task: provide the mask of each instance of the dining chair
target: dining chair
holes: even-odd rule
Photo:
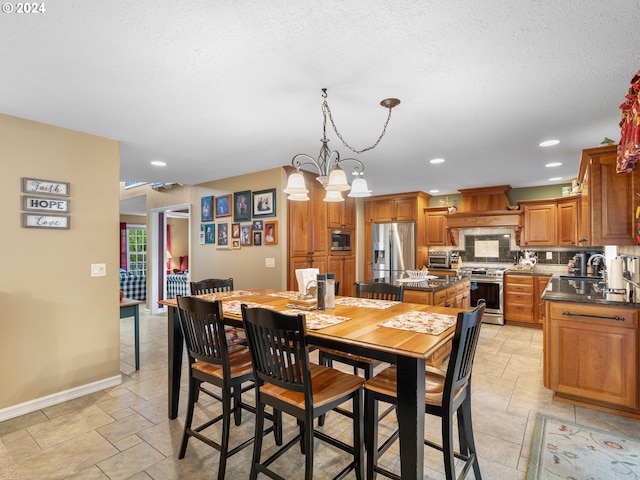
[[[314,437],[352,455],[353,459],[335,478],[343,478],[354,469],[357,479],[363,479],[364,474],[363,423],[363,401],[362,394],[364,381],[361,377],[309,362],[309,351],[306,334],[305,314],[290,315],[264,308],[249,308],[243,303],[242,312],[252,362],[256,387],[256,432],[262,432],[265,406],[270,405],[274,410],[286,413],[296,418],[299,425],[299,433],[266,459],[261,461],[262,437],[257,434],[254,446],[250,477],[254,480],[260,472],[274,479],[284,478],[268,467],[279,457],[298,442],[305,457],[305,480],[313,479]],[[314,429],[314,418],[349,400],[353,403],[353,445],[348,444],[335,438],[335,434],[328,434]]]
[[[234,289],[234,283],[233,278],[223,279],[211,278],[190,283],[191,295],[199,295],[233,291]],[[246,339],[243,328],[234,327],[227,325],[226,327],[227,343],[237,343],[246,345]]]
[[[447,369],[443,371],[427,365],[425,375],[425,413],[441,417],[442,445],[426,439],[423,444],[438,449],[443,453],[446,480],[456,480],[455,458],[463,459],[464,465],[458,478],[464,479],[472,467],[476,480],[481,480],[481,476],[473,433],[471,413],[471,375],[485,304],[481,303],[472,312],[460,312],[457,317],[455,333],[452,342],[452,349]],[[378,459],[398,438],[398,429],[378,447],[378,428],[377,413],[379,400],[397,405],[396,366],[390,366],[367,382],[365,387],[366,421],[369,426],[365,440],[367,451],[367,480],[373,480],[378,472],[390,478],[401,479],[397,475],[379,466]],[[457,414],[459,445],[460,451],[455,453],[453,434],[453,414]]]
[[[363,370],[364,378],[367,380],[373,377],[375,367],[381,364],[379,361],[362,356],[357,355],[326,348],[319,348],[319,364],[332,367],[334,361],[342,363],[353,367],[354,374],[358,374],[359,369]],[[399,286],[387,283],[378,282],[374,283],[364,283],[356,282],[356,297],[361,298],[394,301],[402,302],[404,298],[404,286]],[[349,416],[350,412],[338,407],[336,411],[344,415]],[[380,417],[383,418],[394,409],[389,407]],[[325,417],[321,416],[319,420],[319,426],[324,425]]]
[[[224,479],[227,459],[253,442],[255,437],[250,438],[233,448],[229,449],[230,423],[232,413],[236,425],[240,425],[242,408],[255,413],[255,407],[241,402],[241,394],[254,387],[250,353],[246,346],[234,345],[228,346],[226,338],[222,313],[222,303],[218,300],[213,302],[193,297],[177,296],[177,302],[180,325],[185,341],[189,365],[189,388],[187,412],[179,455],[180,459],[184,458],[190,436],[194,437],[220,451],[218,480]],[[222,402],[222,414],[196,427],[192,427],[195,405],[200,391]],[[222,420],[222,432],[220,442],[201,432]],[[276,436],[281,435],[281,423],[275,429],[273,424],[265,433],[274,431],[278,442],[282,441]],[[220,394],[203,387],[204,382],[220,388]],[[244,383],[249,384],[243,388]]]

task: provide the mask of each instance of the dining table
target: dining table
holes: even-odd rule
[[[455,322],[460,309],[402,302],[376,301],[351,297],[336,297],[335,309],[320,311],[306,311],[308,343],[313,346],[329,348],[378,360],[397,365],[397,414],[399,431],[401,474],[402,479],[418,480],[423,478],[423,460],[425,417],[425,368],[427,359],[452,339],[455,331]],[[300,311],[295,304],[297,292],[260,288],[208,294],[197,296],[212,301],[221,300],[226,324],[242,327],[240,306],[243,302],[249,307],[260,306],[290,313]],[[172,419],[177,418],[183,351],[183,339],[178,316],[176,298],[159,301],[168,308],[168,416]]]

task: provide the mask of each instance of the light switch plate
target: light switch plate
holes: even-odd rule
[[[275,258],[265,258],[265,267],[270,268],[275,268]]]
[[[93,277],[106,276],[106,264],[102,263],[103,264],[91,264],[91,276]]]

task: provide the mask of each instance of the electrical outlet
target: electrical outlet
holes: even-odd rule
[[[265,258],[265,267],[270,268],[275,268],[275,258]]]
[[[547,260],[551,260],[552,258],[552,252],[546,252],[546,258]]]
[[[91,264],[91,276],[94,277],[106,276],[106,264],[102,263],[103,264]]]

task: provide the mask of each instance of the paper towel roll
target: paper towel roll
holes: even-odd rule
[[[624,289],[623,272],[623,262],[622,258],[615,258],[610,261],[610,264],[608,274],[608,288],[617,290],[618,289]]]

